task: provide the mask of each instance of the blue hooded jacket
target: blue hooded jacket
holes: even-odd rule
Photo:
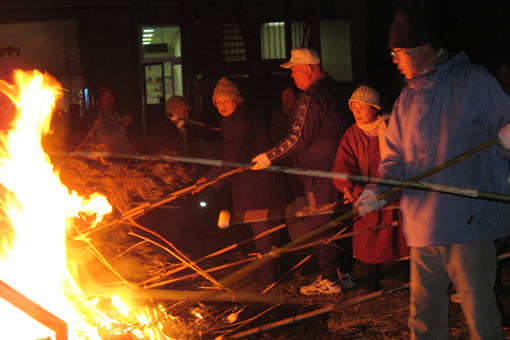
[[[432,72],[413,78],[402,91],[394,105],[385,140],[385,157],[381,161],[378,172],[378,177],[407,180],[460,155],[496,137],[499,129],[510,122],[510,98],[504,93],[494,77],[484,67],[471,64],[465,53],[460,53],[439,66]],[[418,247],[491,240],[504,237],[510,234],[510,204],[434,192],[406,189],[402,193],[401,208],[403,216],[403,230],[409,246]],[[494,145],[455,165],[445,169],[423,180],[432,183],[506,194],[510,194],[509,164],[498,151],[499,145]],[[388,188],[379,186],[375,191],[379,194]]]

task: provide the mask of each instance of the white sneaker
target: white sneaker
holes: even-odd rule
[[[351,273],[342,274],[337,268],[338,279],[339,277],[339,283],[343,291],[346,291],[351,289],[355,287],[357,285],[356,284]]]
[[[330,294],[336,294],[342,292],[342,290],[338,282],[333,282],[327,279],[323,279],[320,275],[313,284],[306,286],[302,286],[300,289],[300,293],[306,295]]]

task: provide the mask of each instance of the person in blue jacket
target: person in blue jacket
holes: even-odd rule
[[[389,45],[393,61],[404,76],[407,84],[394,104],[385,140],[385,155],[379,164],[378,177],[402,180],[408,180],[499,136],[500,143],[477,153],[472,157],[428,177],[423,181],[439,184],[506,194],[510,193],[508,160],[510,155],[510,98],[504,93],[496,80],[484,67],[471,64],[465,53],[452,53],[440,46],[440,36],[437,28],[428,14],[428,9],[423,2],[406,0],[398,7],[389,34]],[[411,293],[409,325],[412,339],[449,339],[449,302],[448,287],[451,281],[456,290],[473,339],[503,339],[499,313],[493,288],[495,280],[497,259],[494,240],[510,235],[510,206],[499,202],[435,192],[404,189],[402,193],[401,206],[404,233],[410,250],[411,278]],[[381,208],[392,198],[378,200],[376,196],[389,188],[369,184],[356,203],[361,216]]]

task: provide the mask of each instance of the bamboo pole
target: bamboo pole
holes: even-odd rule
[[[275,322],[271,323],[244,331],[236,334],[230,335],[222,335],[214,339],[218,340],[237,339],[263,331],[278,327],[289,324],[322,314],[331,312],[337,309],[345,307],[354,304],[369,300],[395,291],[404,289],[409,288],[409,283],[408,283],[400,287],[385,291],[381,290],[352,299],[346,302],[339,305],[329,305],[325,307],[309,312]]]
[[[293,247],[299,246],[321,234],[335,225],[331,222],[325,224],[293,241],[264,255],[259,259],[249,264],[237,271],[220,280],[219,283],[224,287],[226,287],[259,268],[273,259],[280,256],[283,251]],[[414,177],[410,181],[415,182],[419,181],[438,172],[463,161],[469,157],[493,145],[499,141],[499,138],[495,138],[487,142],[452,159],[446,162],[428,170],[421,174]],[[170,313],[182,311],[192,305],[192,303],[185,301],[181,301],[170,308]],[[378,200],[384,199],[402,190],[402,187],[394,187],[376,196]],[[357,214],[358,209],[354,209],[351,211],[332,221],[341,222],[346,220]],[[208,291],[204,291],[198,299],[200,300],[215,293]]]
[[[87,296],[111,296],[116,294],[123,297],[168,300],[175,300],[198,301],[197,298],[200,295],[201,291],[190,291],[154,289],[138,289],[125,286],[117,286],[110,288],[101,288],[89,289],[85,292]],[[275,304],[288,303],[288,298],[282,294],[264,294],[256,292],[228,291],[218,291],[213,295],[211,295],[202,301],[220,301],[239,302],[243,303],[250,302]]]
[[[206,256],[192,263],[197,264],[209,258],[220,255],[224,253],[260,238],[283,228],[287,225],[282,224],[260,234],[255,237],[252,237],[238,243],[233,244],[213,253]],[[189,266],[183,265],[165,273],[164,275],[151,278],[138,284],[139,285],[146,285],[146,284],[160,279],[164,277],[169,276],[185,269]]]
[[[319,244],[337,240],[349,237],[360,234],[382,229],[395,227],[399,225],[396,221],[392,223],[386,224],[358,231],[351,232],[337,235],[329,239],[326,238],[305,244],[301,246],[287,249],[285,252],[297,251],[303,249]],[[200,274],[195,273],[193,274],[185,275],[180,277],[159,282],[155,283],[151,285],[146,284],[152,282],[155,280],[153,279],[148,280],[139,284],[140,285],[144,284],[144,288],[147,289],[152,288],[179,281],[200,276]],[[222,270],[227,268],[256,260],[256,258],[251,257],[253,258],[249,258],[213,268],[208,269],[203,271],[208,273],[217,271]],[[187,268],[184,265],[171,272],[173,273],[177,272],[185,268]],[[169,275],[165,275],[157,278],[159,279]],[[207,258],[207,257],[200,259],[203,260]],[[200,260],[194,262],[198,263]]]
[[[208,259],[222,254],[262,237],[300,221],[305,217],[315,215],[315,214],[303,214],[291,221],[286,224],[282,224],[268,230],[254,237],[249,238],[240,242],[230,245],[211,254],[205,256],[193,262],[196,264]],[[181,271],[189,267],[186,265],[182,265],[170,271],[166,272],[162,275],[153,277],[139,283],[136,285],[144,285],[145,288],[150,288],[172,282],[176,280],[170,280],[159,283],[152,285],[146,285],[148,284]],[[330,209],[335,208],[333,207],[338,205],[335,203],[319,208],[317,214],[321,214],[323,210],[328,212],[326,213],[331,213]],[[335,212],[339,212],[336,209]],[[157,236],[161,238],[158,234]]]
[[[150,285],[145,284],[141,283],[139,285],[143,285],[144,289],[149,289],[167,284],[171,283],[201,276],[201,274],[193,273],[194,274],[185,275],[180,277],[159,282],[154,283]],[[250,257],[252,258],[248,258],[219,266],[205,270],[203,272],[209,273],[218,271],[235,266],[249,262],[255,261],[258,258],[254,257]],[[162,278],[168,275],[164,275],[157,278]],[[183,270],[180,268],[185,268],[182,266],[177,269]],[[154,280],[149,281],[153,282]]]
[[[443,185],[428,183],[416,183],[421,180],[441,170],[449,167],[498,142],[500,138],[496,138],[471,150],[453,159],[429,170],[434,172],[426,172],[408,181],[372,178],[368,176],[357,176],[335,173],[324,171],[304,170],[284,167],[271,166],[266,170],[277,171],[292,174],[312,176],[328,178],[336,178],[357,181],[368,182],[394,186],[394,193],[399,191],[406,187],[421,190],[427,190],[466,196],[506,202],[510,202],[510,196],[501,194]],[[202,164],[217,166],[235,166],[239,167],[216,178],[202,183],[193,185],[175,192],[161,199],[151,202],[146,202],[124,213],[117,219],[104,223],[98,225],[85,230],[82,232],[92,232],[117,225],[129,218],[136,218],[157,207],[190,193],[195,189],[213,184],[224,178],[251,168],[254,164],[249,164],[183,157],[171,156],[163,156],[161,160],[169,160]]]
[[[481,190],[463,188],[452,186],[431,183],[423,182],[416,182],[397,180],[374,178],[367,176],[352,176],[348,175],[345,176],[348,180],[379,184],[384,185],[421,190],[438,192],[474,198],[478,198],[490,200],[507,203],[510,203],[510,195],[501,194],[492,192],[480,191]]]
[[[62,320],[45,309],[16,290],[3,281],[0,281],[0,297],[29,316],[30,317],[55,332],[55,340],[68,340],[68,325]]]
[[[248,170],[250,168],[243,168],[239,167],[223,174],[213,179],[197,184],[192,185],[172,193],[163,198],[150,202],[146,202],[132,209],[125,212],[118,218],[111,221],[99,224],[82,231],[82,233],[90,232],[89,233],[94,232],[117,225],[128,219],[135,219],[140,216],[157,207],[193,192],[195,189],[205,187],[213,184],[226,177]]]
[[[348,301],[342,304],[336,306],[330,305],[320,309],[302,314],[258,327],[231,335],[223,335],[216,338],[215,340],[237,339],[263,331],[296,322],[315,316],[330,312],[343,307],[360,302],[366,301],[398,290],[409,288],[410,284],[408,283],[400,287],[389,290],[383,291],[382,290],[359,297]],[[510,257],[510,252],[500,254],[497,258],[499,261]]]
[[[314,170],[305,170],[286,167],[275,166],[271,166],[262,170],[266,170],[299,175],[310,176],[335,179],[335,178],[347,180],[365,182],[398,187],[402,187],[420,190],[434,191],[439,192],[465,196],[469,197],[486,199],[510,203],[510,195],[501,194],[451,186],[422,182],[407,181],[390,179],[384,179],[367,176],[362,176]],[[176,161],[218,166],[221,165],[226,165],[242,167],[251,167],[253,164],[232,163],[194,158],[169,156],[164,156],[164,159]],[[478,148],[485,148],[498,142],[499,138],[496,138],[474,149],[476,154]],[[472,155],[467,152],[462,160]],[[443,164],[445,168],[450,166],[447,162]],[[427,177],[431,174],[424,177],[423,178]]]
[[[400,224],[394,220],[393,222],[388,224],[380,225],[362,230],[355,231],[347,233],[339,234],[335,235],[334,237],[321,239],[316,241],[307,243],[303,245],[286,249],[284,252],[288,252],[295,251],[311,247],[318,244],[334,241],[353,236],[378,230],[395,227]]]

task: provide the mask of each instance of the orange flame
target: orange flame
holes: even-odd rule
[[[68,339],[101,339],[96,328],[84,321],[86,314],[88,321],[92,317],[98,326],[113,322],[95,308],[93,300],[85,296],[68,270],[65,245],[66,230],[71,227],[72,218],[83,214],[96,217],[95,224],[112,210],[104,196],[95,194],[88,198],[82,198],[62,185],[52,166],[48,156],[41,148],[41,137],[49,132],[51,116],[55,101],[62,96],[62,86],[53,78],[37,71],[27,72],[17,70],[14,74],[14,86],[0,80],[0,92],[9,97],[17,110],[8,130],[0,130],[0,279],[66,322],[69,330]],[[34,339],[52,337],[52,332],[17,310],[0,298],[0,318],[2,325],[0,339]],[[158,335],[139,339],[162,339]],[[125,307],[121,312],[129,313]],[[72,302],[67,298],[72,296]]]

